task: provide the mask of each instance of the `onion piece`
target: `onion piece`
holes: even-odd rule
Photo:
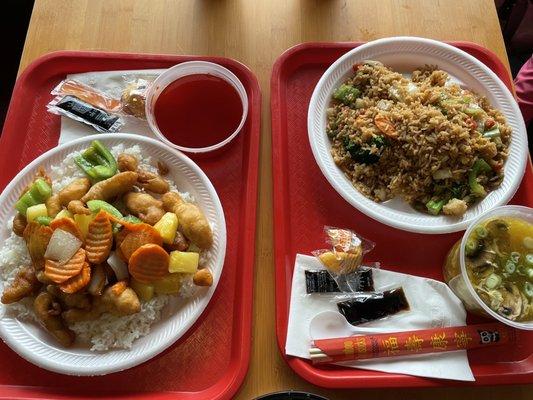
[[[106,276],[102,265],[96,265],[92,270],[91,280],[90,281],[87,289],[89,293],[95,296],[101,295],[106,283]]]
[[[118,281],[125,280],[129,278],[128,266],[117,254],[116,252],[111,252],[109,258],[108,256],[107,262],[113,270]]]
[[[384,111],[388,111],[391,108],[392,104],[391,102],[383,99],[382,99],[377,102],[376,107]]]
[[[72,234],[61,229],[56,229],[53,233],[48,244],[44,257],[62,264],[66,263],[78,250],[81,247],[82,243],[79,239]]]
[[[434,172],[433,175],[433,179],[438,180],[442,180],[450,178],[453,176],[451,170],[448,168],[444,168],[446,169],[440,169]]]
[[[389,96],[398,101],[402,101],[403,99],[398,89],[399,88],[393,87],[395,86],[390,86],[388,92]]]
[[[409,94],[412,94],[418,91],[418,86],[412,82],[409,82],[407,86],[407,90]]]

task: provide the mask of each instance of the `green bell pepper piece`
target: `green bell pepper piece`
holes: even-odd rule
[[[45,203],[52,194],[52,189],[48,183],[41,178],[37,178],[32,184],[26,193],[24,193],[16,203],[15,207],[19,213],[26,216],[26,210],[30,207],[39,204]]]
[[[94,140],[89,148],[88,148],[80,155],[74,158],[76,163],[89,177],[94,182],[96,182],[107,179],[116,174],[117,170],[117,162],[107,147],[102,144],[99,140]]]
[[[119,219],[122,219],[123,217],[119,210],[110,204],[102,200],[90,200],[86,203],[89,210],[93,213],[97,213],[101,210],[103,210],[113,216]]]
[[[124,221],[127,222],[134,224],[137,224],[142,223],[142,220],[133,215],[128,215],[121,219]]]
[[[52,220],[52,218],[48,216],[37,216],[39,217],[35,218],[35,222],[36,222],[42,225],[49,226]]]

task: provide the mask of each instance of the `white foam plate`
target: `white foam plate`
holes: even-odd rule
[[[308,112],[308,132],[310,144],[316,161],[322,172],[334,189],[350,204],[370,217],[389,226],[408,231],[432,234],[448,233],[463,230],[481,214],[495,207],[506,204],[512,197],[520,185],[527,162],[527,133],[523,119],[514,97],[501,80],[487,67],[475,58],[461,50],[445,43],[428,39],[413,37],[392,37],[369,42],[348,52],[331,65],[323,75],[316,86],[311,99]],[[367,198],[358,191],[334,162],[330,152],[331,144],[326,132],[326,111],[330,103],[332,93],[346,78],[352,75],[352,65],[363,60],[377,60],[401,73],[409,73],[419,66],[426,64],[436,65],[449,74],[453,81],[459,82],[463,86],[487,97],[492,106],[500,110],[505,116],[513,131],[508,158],[504,167],[504,180],[499,188],[489,193],[487,197],[472,207],[461,217],[427,215],[415,210],[402,200],[397,198],[381,203],[377,203]]]
[[[90,345],[62,348],[44,329],[33,323],[19,320],[5,316],[0,319],[0,335],[7,345],[25,359],[43,368],[64,374],[84,376],[102,375],[130,368],[145,362],[163,351],[183,336],[199,317],[207,306],[215,290],[223,269],[226,247],[226,227],[222,205],[214,188],[208,178],[196,164],[181,152],[177,151],[154,139],[130,134],[99,134],[78,139],[50,150],[39,157],[27,166],[13,179],[0,196],[0,219],[3,223],[0,232],[0,243],[4,243],[11,231],[6,226],[8,220],[14,216],[13,208],[22,189],[31,181],[39,166],[49,170],[52,165],[58,165],[67,154],[87,148],[92,140],[98,139],[109,148],[122,143],[127,147],[139,145],[143,154],[166,163],[170,170],[168,178],[174,181],[180,191],[191,193],[213,227],[214,237],[209,266],[213,274],[214,282],[210,288],[201,288],[190,298],[181,300],[177,299],[167,306],[160,321],[152,325],[151,331],[147,336],[137,339],[129,350],[89,351]],[[5,314],[4,305],[0,305],[0,316]]]

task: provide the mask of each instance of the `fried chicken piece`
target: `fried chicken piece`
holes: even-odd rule
[[[20,270],[17,274],[13,282],[9,286],[5,288],[0,301],[4,304],[8,304],[16,302],[25,297],[35,294],[40,289],[41,283],[37,280],[34,269],[30,265]]]
[[[165,179],[158,175],[154,173],[140,169],[137,170],[139,175],[138,178],[138,185],[147,190],[155,193],[162,194],[168,192],[170,187],[168,183]]]
[[[82,214],[89,215],[92,213],[91,212],[81,200],[73,200],[69,202],[67,207],[68,211],[72,213],[73,214]]]
[[[24,229],[26,228],[27,222],[26,218],[21,214],[17,213],[14,218],[13,221],[13,232],[18,236],[22,237],[23,235]]]
[[[166,211],[173,212],[178,216],[179,226],[186,237],[202,249],[206,249],[212,246],[213,240],[213,234],[211,228],[207,219],[198,206],[194,204],[185,202],[177,192],[168,192],[162,196],[163,207]]]
[[[82,202],[87,203],[87,201],[96,199],[103,200],[108,200],[131,191],[138,178],[138,174],[136,172],[126,171],[117,174],[105,180],[99,182],[92,186],[86,194],[81,199]]]
[[[85,293],[77,293],[69,294],[64,292],[57,286],[53,284],[47,285],[47,292],[51,294],[54,298],[58,300],[64,309],[73,309],[71,308],[86,310],[91,310],[91,299],[89,295]]]
[[[46,202],[47,210],[49,216],[54,217],[62,210],[62,208],[67,206],[71,201],[75,201],[81,199],[87,192],[91,186],[90,180],[86,178],[80,178],[73,181],[62,189],[56,194],[52,195]]]
[[[163,203],[146,193],[141,193],[129,192],[124,198],[125,203],[128,210],[144,222],[153,225],[161,219],[165,212],[163,208]]]
[[[50,284],[54,284],[54,282],[47,277],[44,270],[41,270],[36,272],[36,276],[37,280],[43,284],[47,285]]]
[[[54,194],[48,198],[45,203],[47,210],[49,216],[53,218],[61,211],[62,207],[59,196],[58,194]]]
[[[126,171],[136,171],[138,174],[137,185],[147,190],[161,194],[166,193],[169,189],[169,185],[162,177],[157,174],[138,168],[138,160],[130,154],[122,153],[117,157],[118,169],[123,172]]]
[[[159,175],[164,176],[168,174],[169,170],[168,166],[163,162],[162,161],[158,161],[157,163],[157,167]]]
[[[198,286],[208,286],[208,287],[212,286],[213,282],[213,277],[211,273],[208,269],[199,269],[193,276],[193,283]]]
[[[164,246],[167,250],[172,251],[178,250],[179,251],[185,251],[187,250],[189,246],[189,242],[185,236],[179,231],[177,231],[174,240],[172,244],[164,244]]]
[[[137,159],[133,156],[125,153],[121,153],[118,157],[117,159],[118,167],[119,171],[123,172],[126,171],[136,171],[138,167],[138,163]]]
[[[58,195],[62,206],[68,205],[71,201],[75,200],[79,200],[87,193],[91,186],[91,181],[87,178],[80,178],[73,181],[61,190],[59,191]]]
[[[36,222],[28,223],[23,233],[23,237],[26,243],[27,248],[34,267],[38,271],[44,268],[45,261],[44,259],[44,255],[53,232],[49,226],[45,226]]]
[[[139,312],[141,307],[140,302],[134,290],[128,287],[124,281],[120,281],[112,286],[106,288],[102,296],[94,297],[92,310],[86,311],[75,309],[68,310],[63,313],[63,317],[68,324],[72,324],[81,321],[93,320],[97,318],[102,314],[107,312],[117,316],[131,315]]]
[[[70,346],[75,341],[75,333],[66,326],[61,316],[61,307],[59,303],[54,301],[53,297],[50,293],[42,292],[36,298],[34,302],[34,309],[36,316],[45,329],[55,337],[60,344],[66,347]]]

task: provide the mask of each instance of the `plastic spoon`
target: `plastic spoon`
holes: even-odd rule
[[[358,334],[379,333],[383,333],[383,328],[376,328],[360,326],[356,327],[348,323],[348,322],[340,313],[333,311],[325,311],[316,315],[311,321],[309,327],[310,335],[312,339],[319,339],[354,336]]]

